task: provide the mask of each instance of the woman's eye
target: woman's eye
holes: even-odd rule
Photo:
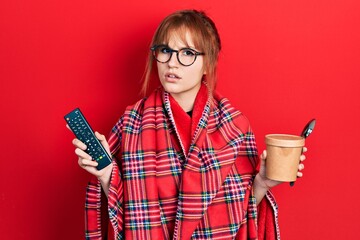
[[[183,55],[187,56],[191,56],[195,55],[195,52],[192,50],[186,49],[188,50],[183,50]]]
[[[167,53],[165,54],[171,53],[171,49],[166,47],[162,47],[161,49],[160,47],[160,52],[163,53]]]

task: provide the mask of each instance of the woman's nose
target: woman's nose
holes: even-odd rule
[[[173,52],[171,56],[169,61],[168,62],[169,67],[178,67],[180,63],[178,61],[177,57],[177,53],[175,52]]]

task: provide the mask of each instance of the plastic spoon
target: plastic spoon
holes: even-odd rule
[[[312,120],[308,122],[306,126],[304,128],[301,134],[301,137],[306,138],[311,134],[315,126],[316,122],[315,118],[314,120],[313,118]],[[294,186],[295,182],[290,182],[290,185],[291,187]]]

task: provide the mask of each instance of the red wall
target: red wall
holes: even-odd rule
[[[316,130],[307,140],[308,152],[303,178],[292,189],[286,183],[274,189],[279,204],[281,232],[283,239],[359,239],[359,182],[358,137],[360,133],[360,66],[360,4],[357,0],[249,1],[188,1],[153,0],[149,1],[97,1],[93,0],[31,1],[12,0],[0,2],[0,100],[1,152],[0,183],[0,239],[83,239],[83,212],[85,188],[89,175],[78,167],[71,143],[73,137],[66,127],[62,116],[76,106],[81,108],[94,128],[107,134],[126,106],[138,99],[139,81],[142,76],[149,43],[156,26],[162,18],[176,9],[195,8],[206,10],[215,21],[222,37],[223,49],[220,59],[218,89],[248,116],[257,137],[259,150],[264,149],[264,135],[268,133],[300,133],[305,123],[312,118],[317,118]]]

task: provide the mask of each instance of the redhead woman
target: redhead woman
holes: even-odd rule
[[[205,13],[194,10],[186,10],[173,13],[164,19],[155,32],[149,51],[149,57],[142,91],[146,93],[150,81],[159,81],[159,87],[144,98],[127,108],[113,128],[108,139],[99,133],[95,134],[113,158],[112,163],[100,171],[96,169],[97,163],[85,153],[86,145],[77,139],[73,140],[78,158],[78,165],[95,176],[87,188],[86,207],[86,239],[214,239],[278,239],[277,206],[273,196],[269,190],[280,183],[266,178],[265,169],[266,150],[259,158],[254,136],[247,118],[215,90],[217,62],[221,45],[220,38],[214,23]],[[305,167],[300,162],[298,176],[302,176],[301,170]],[[157,79],[151,79],[153,71],[157,73]],[[300,161],[306,159],[302,154]]]

